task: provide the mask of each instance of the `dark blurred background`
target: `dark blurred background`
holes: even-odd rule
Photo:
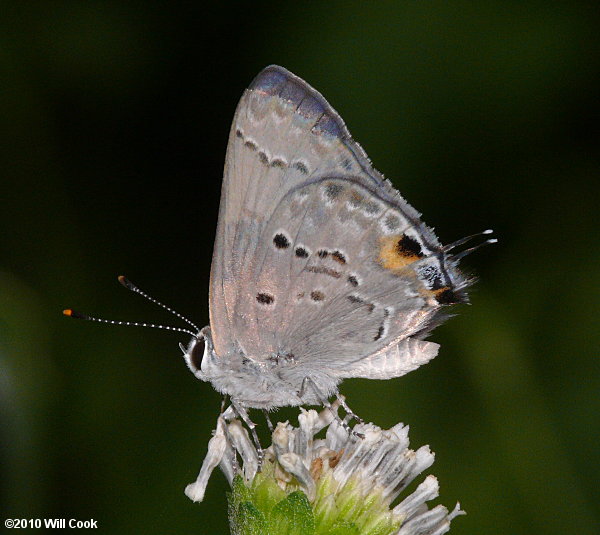
[[[120,287],[115,278],[121,273],[202,326],[208,322],[207,289],[226,142],[233,113],[242,91],[263,66],[276,62],[299,74],[327,97],[373,160],[446,243],[491,226],[501,242],[465,259],[464,266],[480,277],[471,294],[472,305],[456,308],[457,316],[435,331],[431,339],[442,344],[438,359],[406,377],[383,382],[350,380],[342,388],[355,412],[383,426],[409,422],[413,446],[429,444],[438,456],[432,470],[442,484],[440,502],[452,507],[458,499],[469,515],[455,520],[452,534],[597,534],[599,459],[598,273],[600,253],[593,219],[598,209],[599,34],[596,3],[490,2],[390,2],[266,3],[114,2],[3,2],[0,18],[1,93],[0,376],[3,517],[94,518],[106,533],[227,533],[224,477],[216,471],[203,504],[191,504],[182,488],[196,477],[219,409],[220,395],[188,373],[176,343],[188,337],[147,329],[114,327],[71,321],[60,314],[68,306],[107,318],[177,323],[165,313]]]

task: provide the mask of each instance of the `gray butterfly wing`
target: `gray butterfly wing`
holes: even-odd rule
[[[419,215],[371,165],[362,148],[353,141],[341,119],[318,92],[281,67],[271,66],[262,71],[243,95],[234,118],[228,147],[210,286],[210,305],[213,342],[217,356],[239,353],[254,361],[275,361],[283,357],[297,366],[299,376],[314,368],[339,377],[362,377],[383,378],[403,374],[435,356],[437,345],[419,339],[436,320],[440,307],[462,299],[465,283],[431,231],[419,220]]]

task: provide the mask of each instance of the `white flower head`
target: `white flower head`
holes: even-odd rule
[[[319,533],[336,526],[352,525],[354,530],[348,533],[374,533],[406,535],[438,535],[448,532],[452,518],[464,513],[458,503],[451,513],[441,504],[429,509],[426,502],[436,498],[439,490],[437,479],[431,474],[410,494],[406,496],[395,506],[391,506],[411,482],[434,463],[434,455],[426,445],[414,451],[409,448],[408,427],[400,423],[385,431],[372,423],[355,425],[352,434],[328,408],[320,412],[300,409],[298,428],[286,422],[278,423],[272,434],[272,443],[265,452],[262,469],[259,473],[259,453],[242,424],[228,411],[221,415],[196,482],[186,487],[185,494],[194,501],[201,501],[212,470],[219,465],[234,490],[234,502],[237,484],[242,486],[243,500],[252,502],[252,490],[262,489],[255,505],[260,510],[260,497],[265,495],[267,485],[276,496],[266,500],[271,508],[279,500],[299,491],[305,494],[312,511],[312,525]],[[263,510],[263,522],[269,522],[269,512]],[[254,515],[240,515],[241,522]],[[316,438],[324,430],[324,438]]]

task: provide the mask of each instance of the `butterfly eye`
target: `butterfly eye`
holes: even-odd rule
[[[196,370],[200,370],[201,368],[203,356],[204,356],[205,344],[204,338],[199,337],[193,345],[189,354],[189,361],[191,366]]]

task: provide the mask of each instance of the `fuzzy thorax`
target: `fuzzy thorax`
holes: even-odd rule
[[[321,405],[324,399],[336,393],[340,378],[336,378],[317,369],[312,371],[308,382],[305,369],[297,365],[293,359],[273,357],[259,360],[237,353],[218,356],[214,350],[209,326],[205,327],[196,338],[192,339],[184,355],[187,365],[198,379],[211,383],[218,392],[230,396],[233,401],[250,408],[270,409],[285,406],[311,405]],[[204,349],[200,358],[203,343]]]

